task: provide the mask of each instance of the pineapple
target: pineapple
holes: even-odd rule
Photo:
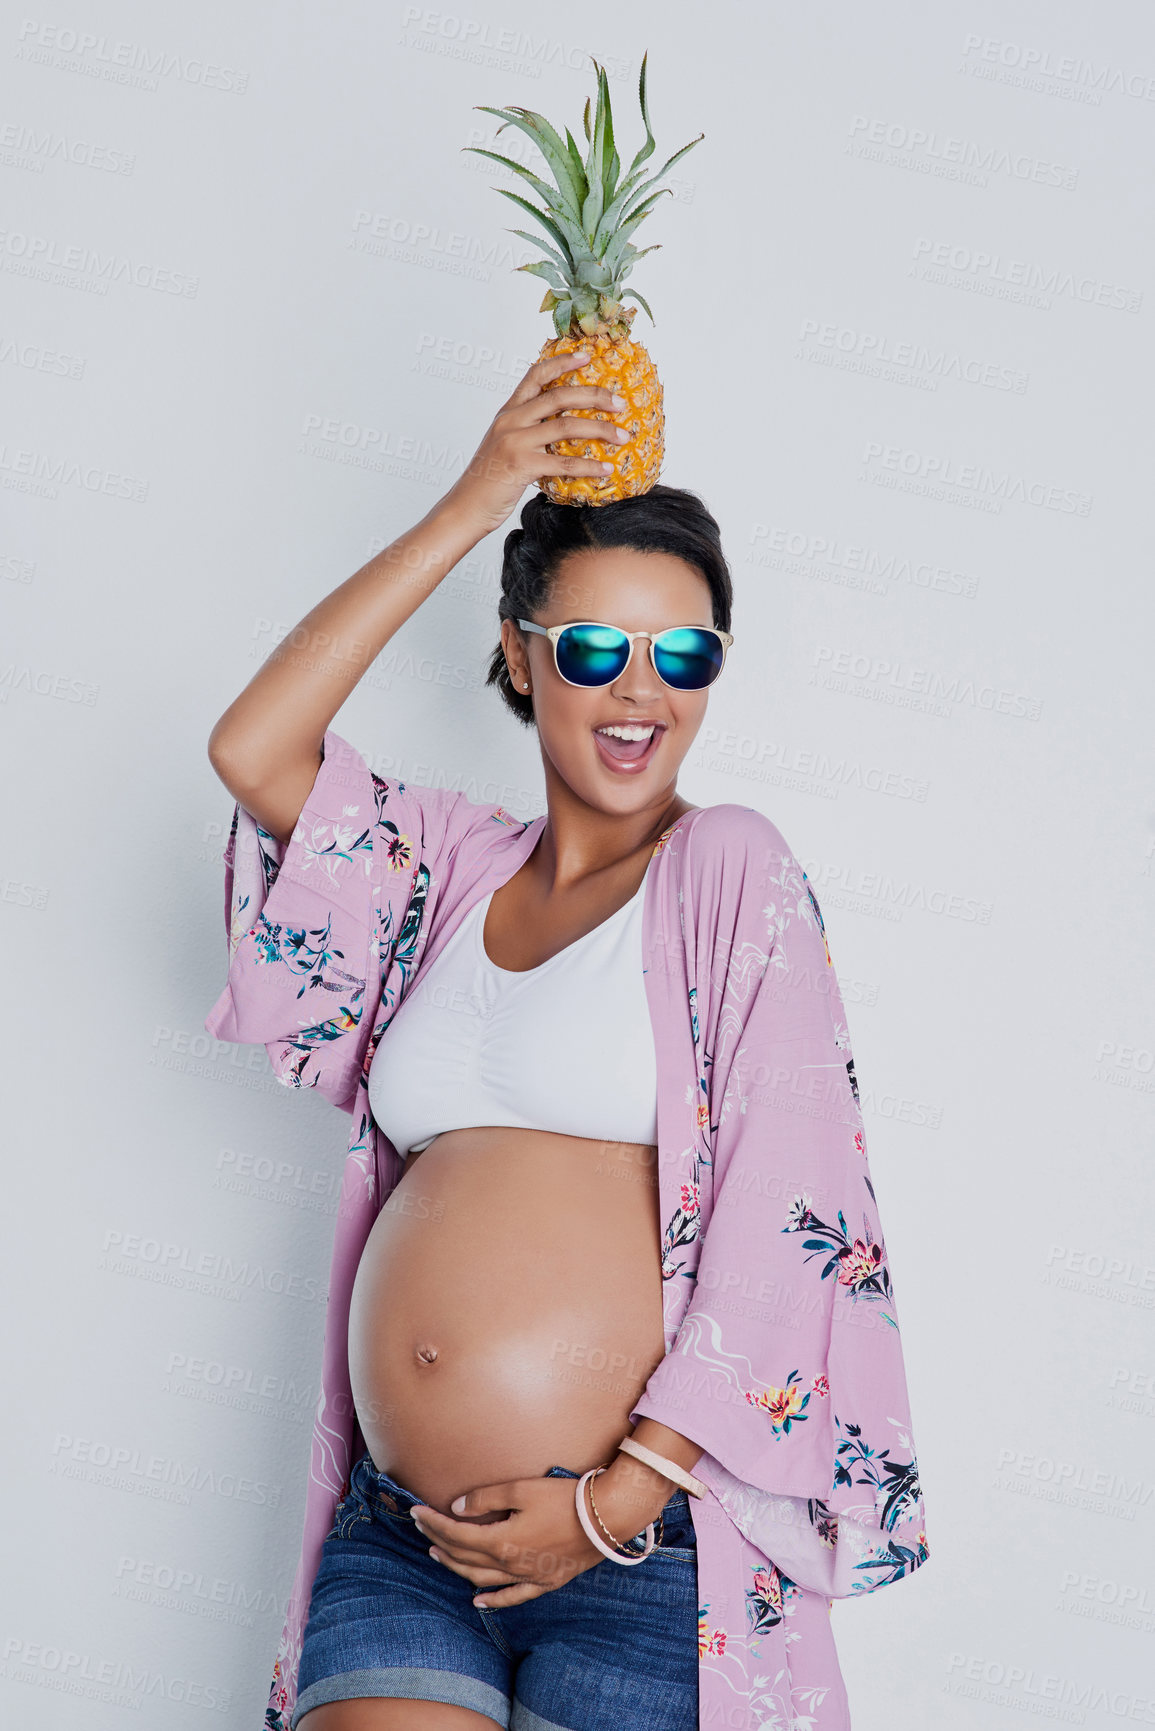
[[[497,117],[527,133],[540,151],[557,184],[552,185],[512,159],[479,147],[465,147],[495,160],[523,177],[542,201],[544,211],[514,191],[497,189],[534,217],[550,237],[549,242],[519,228],[511,231],[548,255],[517,267],[546,280],[548,288],[539,310],[551,312],[556,335],[543,343],[539,359],[585,349],[590,362],[544,388],[573,383],[600,385],[618,392],[629,406],[613,418],[631,432],[631,440],[622,446],[599,439],[558,439],[549,447],[555,454],[613,461],[613,471],[603,476],[542,476],[537,484],[555,503],[598,505],[645,492],[657,482],[664,453],[663,390],[651,357],[630,331],[637,307],[622,305],[626,297],[637,300],[653,323],[649,306],[637,291],[623,286],[636,260],[656,246],[638,250],[628,238],[667,187],[653,186],[704,134],[682,147],[648,180],[639,170],[655,149],[646,106],[646,55],[641,62],[639,96],[646,137],[623,180],[618,181],[621,165],[615,145],[607,74],[597,62],[597,106],[592,128],[588,98],[582,118],[588,149],[585,161],[567,127],[565,144],[547,120],[525,107],[478,108]],[[598,419],[599,411],[580,409],[566,412]]]

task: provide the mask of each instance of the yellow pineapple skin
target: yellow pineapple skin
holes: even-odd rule
[[[584,366],[546,383],[545,390],[573,384],[590,384],[609,388],[624,398],[628,407],[607,417],[600,410],[572,409],[561,413],[612,421],[630,431],[631,440],[618,446],[616,440],[560,438],[548,447],[554,454],[612,461],[613,471],[604,475],[576,476],[546,475],[538,478],[537,485],[553,502],[592,507],[644,493],[658,481],[664,455],[665,427],[663,389],[653,362],[644,345],[627,335],[605,332],[589,337],[570,335],[548,339],[541,348],[539,359],[588,350],[590,359]]]

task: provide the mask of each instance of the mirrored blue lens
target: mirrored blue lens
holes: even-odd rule
[[[711,684],[717,677],[723,665],[723,647],[717,636],[700,628],[685,627],[663,633],[654,646],[655,662],[660,676],[671,687],[682,690],[700,690]]]
[[[557,640],[557,663],[563,677],[578,685],[600,686],[610,683],[622,673],[628,659],[629,640],[620,630],[607,626],[582,624],[566,627]]]

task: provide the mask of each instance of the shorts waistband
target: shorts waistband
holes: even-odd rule
[[[386,1473],[376,1468],[367,1450],[352,1468],[351,1482],[362,1490],[369,1489],[380,1503],[391,1513],[409,1518],[412,1507],[421,1503],[422,1499],[403,1486]],[[689,1494],[683,1487],[677,1486],[663,1507],[662,1514],[665,1521],[689,1514]],[[549,1467],[545,1476],[578,1478],[581,1474],[560,1464]]]

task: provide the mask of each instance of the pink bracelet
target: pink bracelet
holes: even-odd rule
[[[686,1490],[691,1495],[700,1498],[706,1494],[707,1487],[701,1480],[679,1465],[636,1441],[632,1436],[627,1436],[618,1445],[619,1450],[630,1454]]]
[[[585,1472],[577,1481],[575,1492],[575,1507],[585,1534],[600,1552],[610,1560],[625,1566],[632,1566],[644,1560],[653,1551],[655,1542],[653,1522],[644,1529],[647,1542],[645,1550],[631,1556],[627,1556],[609,1549],[594,1527],[585,1508],[585,1485],[597,1474],[607,1469],[599,1466]]]

